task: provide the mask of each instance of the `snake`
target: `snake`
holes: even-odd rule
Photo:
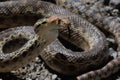
[[[95,11],[90,9],[89,6],[85,6],[83,3],[78,0],[55,0],[57,1],[51,0],[55,3],[63,7],[64,8],[68,9],[72,12],[75,13],[80,16],[84,18],[90,22],[95,25],[99,28],[106,31],[107,32],[113,33],[112,34],[115,38],[118,45],[118,57],[114,59],[108,63],[103,67],[94,71],[91,71],[81,75],[76,78],[79,80],[100,80],[101,78],[105,78],[116,72],[118,72],[120,69],[120,57],[119,53],[120,49],[120,25],[119,21],[117,21],[114,19],[110,19],[106,16],[102,15],[99,13]]]
[[[66,35],[68,35],[68,29],[64,29],[60,30],[60,33],[61,37],[71,40],[72,43],[75,39],[76,40],[83,43],[84,44],[78,44],[80,45],[85,49],[84,47],[88,47],[89,48],[88,52],[86,49],[84,52],[76,52],[76,53],[67,49],[68,50],[65,50],[70,52],[65,52],[64,46],[63,48],[57,41],[57,45],[64,49],[60,51],[60,48],[54,48],[55,47],[53,46],[49,47],[49,48],[53,47],[53,50],[54,49],[58,51],[59,49],[60,53],[57,52],[56,54],[54,51],[52,56],[51,53],[45,54],[44,52],[40,54],[42,56],[45,61],[52,69],[64,74],[71,75],[76,74],[88,71],[90,66],[93,65],[96,67],[104,61],[106,61],[108,58],[107,49],[105,45],[106,42],[102,33],[91,24],[89,22],[78,16],[73,13],[69,12],[69,11],[50,3],[45,2],[41,1],[33,0],[23,0],[25,1],[20,0],[22,1],[18,1],[2,2],[0,4],[0,11],[1,25],[2,25],[1,28],[5,28],[9,26],[16,27],[14,26],[19,26],[19,23],[22,27],[22,22],[20,21],[28,21],[29,24],[29,20],[31,17],[33,22],[36,22],[39,16],[40,17],[48,15],[48,16],[51,15],[60,14],[58,15],[63,19],[65,18],[61,16],[60,15],[66,16],[69,20],[71,22],[70,29],[70,33],[71,33],[67,38]],[[64,71],[63,70],[63,66],[53,66],[58,60],[58,58],[60,63],[61,61],[63,65],[66,62],[66,65]],[[27,22],[23,22],[23,25],[28,25]],[[71,68],[74,68],[74,71],[71,71]],[[8,22],[14,23],[15,24],[9,24]],[[83,71],[83,67],[84,65],[85,69]],[[101,58],[102,56],[102,60],[98,60]],[[81,39],[80,38],[79,40],[80,36],[82,36]],[[42,21],[38,21],[38,23],[40,22]],[[52,60],[49,61],[49,58],[50,59]],[[48,48],[47,50],[45,51],[49,50]],[[32,25],[32,22],[30,22],[31,23]],[[60,24],[63,25],[65,24]],[[99,49],[98,47],[99,44]],[[105,53],[107,54],[102,54]],[[87,65],[85,64],[88,63]],[[34,2],[34,6],[33,4]],[[77,43],[76,45],[78,45]],[[45,60],[46,58],[47,60]],[[64,59],[64,63],[63,62]],[[52,67],[51,65],[52,63]],[[8,26],[7,24],[8,23]],[[93,34],[94,33],[96,34]]]
[[[41,52],[42,52],[43,49],[53,41],[57,38],[58,34],[59,25],[57,25],[56,21],[58,20],[63,21],[57,18],[59,17],[53,16],[49,17],[46,18],[42,19],[41,19],[32,26],[23,26],[11,28],[5,29],[5,30],[0,32],[0,54],[1,52],[0,59],[0,72],[9,72],[13,70],[15,70],[26,65],[26,63],[28,63],[37,56],[38,56],[37,54]],[[55,17],[53,18],[50,17]],[[48,37],[49,36],[51,37]]]
[[[119,44],[119,32],[120,22],[116,20],[113,18],[109,18],[106,16],[102,15],[98,12],[94,10],[90,9],[90,7],[85,5],[81,2],[79,1],[81,0],[61,0],[63,1],[59,0],[56,0],[56,4],[61,5],[63,7],[68,9],[72,12],[77,14],[82,17],[86,19],[91,23],[93,24],[99,28],[108,32],[112,33],[113,37],[114,35],[116,39],[118,44]],[[118,47],[118,51],[119,49],[120,47]],[[118,32],[117,30],[118,27]]]
[[[53,15],[57,14],[62,15],[67,17],[71,23],[69,26],[70,26],[70,33],[68,37],[65,36],[68,35],[68,29],[62,29],[61,28],[59,36],[63,38],[84,49],[86,51],[80,52],[74,52],[70,50],[67,49],[67,50],[59,43],[55,41],[54,43],[53,41],[53,45],[48,46],[45,50],[45,53],[43,50],[43,53],[40,53],[41,56],[45,61],[48,65],[50,67],[54,70],[55,70],[61,73],[69,75],[74,74],[83,73],[89,70],[90,72],[90,67],[93,66],[98,67],[104,60],[104,62],[108,60],[108,55],[109,57],[108,50],[105,44],[106,44],[105,37],[102,32],[101,32],[93,25],[86,20],[75,14],[59,6],[47,2],[35,0],[23,0],[19,1],[13,1],[1,2],[0,5],[0,16],[2,28],[6,28],[4,27],[9,26],[5,24],[7,23],[12,26],[18,26],[18,23],[21,24],[19,21],[19,19],[26,21],[27,17],[26,19],[25,16],[30,17],[32,17],[33,22],[40,17],[48,15]],[[14,24],[10,24],[6,21],[13,21],[14,23]],[[74,43],[74,41],[77,42],[79,43]],[[17,22],[18,20],[18,22],[17,24],[14,22]],[[38,19],[38,23],[40,22]],[[59,16],[62,18],[64,17]],[[115,29],[117,28],[116,26]],[[88,47],[87,49],[85,48]],[[4,23],[5,21],[6,23]],[[64,25],[63,23],[62,25]],[[51,49],[51,53],[50,51]],[[84,66],[84,70],[83,68]],[[58,22],[59,24],[59,21]],[[28,46],[29,48],[29,45]],[[57,51],[59,52],[56,52]],[[57,66],[58,65],[60,66]]]

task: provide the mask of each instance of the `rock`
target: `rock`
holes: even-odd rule
[[[55,74],[53,75],[52,76],[52,80],[55,80],[57,77],[57,75]]]
[[[42,80],[44,79],[38,78],[34,79],[37,80]]]
[[[40,77],[43,79],[45,79],[49,72],[45,69],[41,71]]]
[[[25,79],[27,80],[31,80],[33,79],[27,78]]]
[[[114,48],[109,48],[109,51],[110,55],[114,57],[115,58],[117,58],[118,54],[117,52],[112,49]]]
[[[115,6],[120,4],[120,0],[110,0],[109,5],[111,6]]]
[[[109,5],[119,10],[120,12],[120,0],[110,0]]]
[[[118,9],[114,9],[112,12],[112,15],[117,16],[118,16],[119,12],[119,10]]]

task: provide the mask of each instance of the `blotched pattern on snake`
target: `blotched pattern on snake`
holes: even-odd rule
[[[78,16],[73,13],[69,12],[69,11],[50,3],[34,0],[23,0],[19,1],[15,1],[7,2],[0,3],[0,18],[2,19],[1,24],[1,25],[5,27],[9,26],[5,24],[8,24],[12,26],[18,26],[18,23],[21,24],[21,21],[26,19],[24,16],[31,17],[32,17],[33,20],[31,21],[35,22],[39,17],[45,16],[49,14],[50,15],[59,14],[67,17],[71,23],[70,28],[71,35],[69,36],[72,38],[67,37],[68,34],[66,30],[68,29],[61,29],[60,31],[60,35],[61,37],[70,41],[74,43],[75,45],[80,46],[82,45],[83,47],[82,48],[86,50],[83,52],[73,52],[69,50],[67,50],[57,42],[57,45],[55,42],[56,47],[59,46],[63,48],[61,52],[59,48],[54,48],[54,46],[50,45],[47,49],[46,47],[46,51],[48,51],[51,49],[57,50],[58,52],[51,52],[53,53],[51,56],[51,53],[46,54],[44,53],[42,54],[41,52],[41,55],[49,66],[53,69],[59,72],[64,72],[62,73],[65,74],[77,74],[80,72],[84,72],[88,71],[90,66],[97,66],[101,64],[102,62],[107,60],[108,55],[108,51],[105,45],[106,42],[105,39],[104,35],[96,28],[91,24],[84,19]],[[13,25],[8,23],[7,20],[12,21],[14,22],[14,18],[17,18],[15,19],[17,23]],[[118,27],[114,27],[113,31],[116,31],[117,34],[119,34],[119,25]],[[65,62],[70,62],[66,64],[66,68],[62,71],[63,69],[62,64],[65,64]],[[84,42],[81,44],[75,43],[76,41],[80,42]],[[71,68],[74,68],[74,71],[70,72]],[[59,63],[57,59],[59,59],[60,62]],[[119,43],[118,36],[117,38],[117,39]],[[89,47],[86,49],[87,45]],[[82,68],[83,68],[83,66],[85,70],[83,70]],[[20,18],[21,20],[20,22],[19,20]],[[120,59],[116,59],[117,61]],[[58,65],[60,66],[56,66],[56,64]],[[81,40],[79,38],[80,36]],[[59,51],[61,53],[58,53]],[[81,65],[82,63],[82,67],[81,67]],[[4,23],[5,22],[7,23]]]

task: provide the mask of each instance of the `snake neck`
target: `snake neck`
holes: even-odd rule
[[[102,30],[104,30],[108,32],[112,33],[113,36],[115,36],[115,38],[118,44],[118,51],[120,51],[120,25],[119,21],[117,21],[114,19],[107,18],[109,17],[107,16],[102,15],[94,10],[90,9],[90,7],[89,6],[85,6],[83,3],[78,0],[56,0],[56,2],[59,6],[60,5],[65,8],[69,9],[70,11],[80,15],[82,17],[86,19],[91,23],[95,25]]]

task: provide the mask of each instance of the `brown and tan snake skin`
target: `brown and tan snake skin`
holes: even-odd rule
[[[119,37],[120,32],[119,34],[120,22],[119,21],[115,21],[117,20],[111,18],[111,20],[109,17],[102,15],[99,13],[89,8],[90,7],[83,4],[78,0],[56,0],[56,2],[57,4],[62,6],[63,7],[68,9],[74,13],[78,14],[79,15],[95,25],[101,29],[102,29],[113,34],[115,37],[117,41],[118,45],[118,47],[120,43],[119,39],[120,41],[120,35]],[[118,48],[119,51],[120,49],[119,48],[120,48],[119,46]]]
[[[116,40],[118,44],[118,57],[115,59],[114,59],[111,61],[105,66],[104,67],[94,71],[91,71],[82,75],[78,76],[78,80],[100,80],[101,78],[105,78],[116,72],[118,72],[120,69],[120,55],[119,57],[120,53],[119,54],[120,50],[120,23],[117,21],[113,19],[110,19],[106,16],[104,16],[95,11],[90,9],[89,7],[84,5],[83,3],[78,0],[56,0],[56,2],[58,5],[64,6],[63,7],[68,9],[73,12],[79,15],[95,25],[104,30],[113,34],[114,35]],[[53,1],[55,2],[54,0]]]
[[[94,26],[85,20],[78,16],[70,12],[69,11],[50,3],[45,2],[36,0],[23,0],[19,1],[3,2],[0,3],[0,16],[1,22],[0,22],[2,26],[0,26],[2,28],[9,26],[19,26],[16,24],[22,24],[22,20],[26,21],[26,19],[28,19],[23,16],[32,17],[32,21],[35,22],[40,17],[45,16],[49,14],[51,15],[58,14],[63,15],[67,17],[71,23],[70,28],[70,33],[71,31],[70,37],[66,37],[67,34],[68,36],[68,31],[65,29],[61,29],[60,32],[60,36],[63,38],[68,40],[74,44],[84,49],[84,51],[82,52],[74,52],[70,50],[66,50],[61,44],[57,42],[57,43],[55,42],[44,50],[49,53],[46,53],[40,54],[41,56],[49,66],[50,67],[55,70],[64,74],[68,74],[69,75],[74,74],[83,73],[89,70],[90,66],[92,66],[96,67],[103,63],[102,62],[107,60],[108,55],[108,51],[105,45],[106,42],[105,39],[104,35]],[[10,24],[9,20],[10,21],[17,22],[14,24]],[[117,28],[118,30],[118,27],[115,27],[115,32]],[[52,50],[53,48],[54,52],[50,51],[50,50]],[[79,43],[74,43],[74,41],[77,42]],[[25,24],[27,25],[25,21]],[[29,23],[29,18],[28,21]],[[114,27],[113,30],[114,32]],[[119,41],[118,38],[117,40]],[[85,48],[88,47],[87,49]],[[57,52],[54,51],[59,51]],[[117,69],[119,68],[118,66]],[[20,20],[21,18],[21,22]],[[117,60],[119,60],[118,58]],[[84,70],[83,68],[84,66]],[[7,24],[9,25],[6,25]],[[63,49],[60,49],[61,48]],[[18,62],[19,64],[19,61]],[[57,66],[58,65],[60,66]]]
[[[49,44],[57,38],[58,34],[58,30],[60,25],[56,25],[58,24],[56,22],[60,21],[60,22],[65,23],[62,27],[66,28],[69,23],[65,18],[63,22],[62,21],[59,17],[58,18],[55,14],[54,16],[49,17],[42,19],[41,19],[35,23],[36,24],[32,27],[28,26],[24,26],[18,27],[7,29],[1,32],[0,33],[0,72],[10,72],[11,70],[15,70],[27,64],[28,63],[37,56],[38,56],[38,53],[42,52],[43,49]]]

